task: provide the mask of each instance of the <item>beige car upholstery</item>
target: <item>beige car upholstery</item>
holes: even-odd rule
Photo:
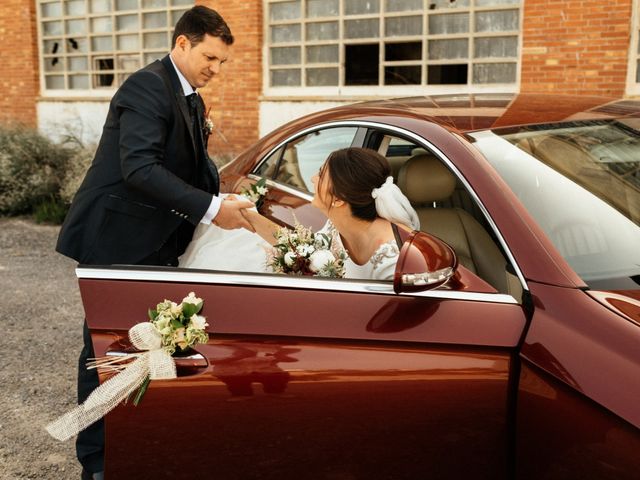
[[[407,160],[399,171],[397,183],[417,211],[421,224],[421,230],[439,237],[454,249],[460,263],[496,288],[499,292],[508,293],[511,289],[509,275],[506,271],[507,262],[500,250],[486,231],[469,213],[459,208],[446,208],[434,207],[434,203],[448,199],[453,195],[456,187],[456,178],[440,160],[428,153],[418,153]]]

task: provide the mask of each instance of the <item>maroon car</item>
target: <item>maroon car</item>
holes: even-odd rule
[[[309,204],[312,194],[311,177],[333,149],[363,145],[388,157],[397,182],[418,211],[424,233],[412,233],[403,247],[394,282],[387,282],[184,269],[107,266],[76,269],[96,355],[115,355],[128,348],[127,330],[146,319],[147,309],[165,298],[179,300],[192,290],[203,299],[210,340],[189,357],[177,358],[178,379],[152,382],[140,406],[121,405],[106,417],[106,478],[327,479],[640,479],[640,102],[602,98],[490,95],[424,97],[363,103],[316,113],[283,126],[256,143],[222,170],[223,191],[237,192],[261,178],[268,179],[264,213],[281,224],[304,223],[318,228],[326,220]]]

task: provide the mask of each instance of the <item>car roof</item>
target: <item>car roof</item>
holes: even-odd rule
[[[493,128],[512,127],[521,125],[555,123],[559,122],[595,119],[605,119],[640,116],[640,101],[613,97],[573,95],[529,94],[484,94],[473,94],[438,95],[367,101],[338,107],[328,110],[336,117],[376,117],[385,116],[422,118],[439,124],[449,129],[464,132]]]

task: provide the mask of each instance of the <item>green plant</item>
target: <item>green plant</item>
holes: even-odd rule
[[[52,195],[47,199],[42,200],[37,206],[36,204],[33,214],[34,220],[38,223],[62,224],[68,210],[68,205],[58,197]]]

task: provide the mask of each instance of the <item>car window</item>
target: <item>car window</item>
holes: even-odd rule
[[[513,129],[474,133],[475,145],[498,171],[559,251],[575,271],[591,288],[608,289],[637,289],[640,276],[640,166],[640,128],[631,121],[600,120],[524,127]]]
[[[295,139],[287,144],[279,162],[275,179],[279,182],[305,192],[313,193],[313,188],[311,179],[318,171],[331,152],[351,146],[357,131],[358,127],[336,127],[316,131]]]
[[[284,149],[284,145],[276,150],[263,161],[258,168],[254,173],[262,177],[271,179],[275,174],[278,163]]]

